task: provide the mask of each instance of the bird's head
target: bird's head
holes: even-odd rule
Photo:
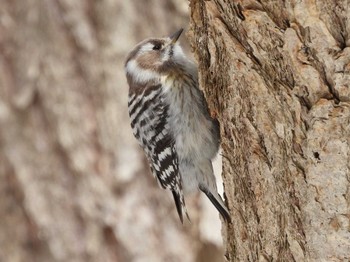
[[[147,39],[139,43],[128,55],[125,64],[125,69],[129,84],[131,81],[135,84],[142,84],[159,78],[163,75],[168,73],[189,61],[185,56],[178,42],[179,37],[183,31],[182,28],[169,37],[159,38],[153,38]]]

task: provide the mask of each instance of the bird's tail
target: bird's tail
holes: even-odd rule
[[[187,209],[185,203],[184,196],[181,191],[180,193],[174,190],[172,192],[176,207],[178,214],[182,224],[183,224],[183,213],[185,213],[188,220],[190,221],[189,214],[188,216]]]
[[[210,190],[209,189],[205,187],[200,185],[199,188],[203,193],[205,193],[212,203],[223,217],[227,222],[231,223],[231,218],[228,210],[225,204],[220,195],[216,192],[210,192]]]

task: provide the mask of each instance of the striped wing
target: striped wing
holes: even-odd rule
[[[182,212],[184,208],[187,215],[182,190],[182,183],[178,165],[178,159],[175,147],[174,140],[170,131],[170,127],[167,121],[168,117],[168,107],[165,102],[162,94],[161,85],[155,85],[144,88],[142,93],[138,95],[130,92],[128,104],[132,130],[135,136],[144,150],[148,158],[153,175],[157,178],[158,183],[163,187],[172,191],[176,205],[181,220],[182,222]]]

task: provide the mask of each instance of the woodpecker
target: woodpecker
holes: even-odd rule
[[[229,211],[217,191],[216,183],[211,160],[217,155],[220,143],[220,137],[219,122],[210,116],[207,104],[203,92],[199,89],[197,67],[191,60],[186,57],[178,41],[183,29],[181,29],[169,37],[147,39],[141,42],[128,54],[125,64],[125,71],[129,89],[128,109],[133,133],[146,154],[151,170],[161,187],[172,192],[178,214],[183,224],[183,213],[189,219],[183,195],[197,190],[204,192],[226,221],[230,221]]]

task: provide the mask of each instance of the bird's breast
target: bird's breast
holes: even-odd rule
[[[202,158],[212,159],[216,154],[219,142],[213,132],[213,122],[204,109],[206,107],[206,103],[199,89],[193,85],[196,81],[178,81],[169,81],[167,85],[165,85],[166,99],[169,106],[169,122],[175,142],[177,153],[180,159],[190,159],[194,161],[204,159]]]

